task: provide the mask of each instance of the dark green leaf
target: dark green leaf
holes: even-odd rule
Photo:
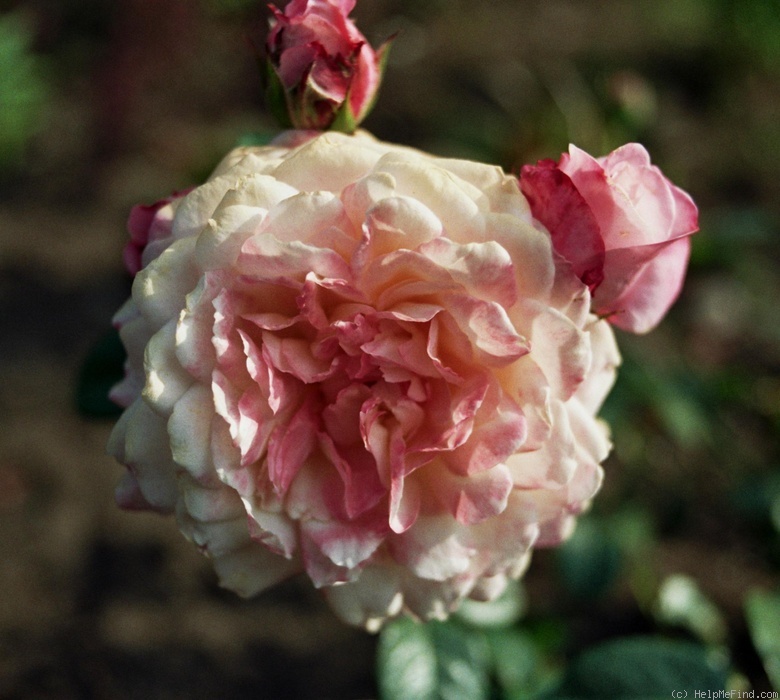
[[[121,409],[108,398],[109,391],[124,376],[124,364],[126,353],[116,330],[111,330],[94,345],[87,356],[82,367],[78,381],[76,398],[79,412],[87,417],[112,417],[121,413]]]
[[[775,689],[780,690],[780,593],[767,593],[759,591],[753,591],[748,595],[745,605],[747,619],[752,639],[757,650],[763,661],[765,669]]]
[[[489,675],[488,670],[490,661],[489,650],[483,636],[452,623],[428,623],[433,637],[437,660],[438,699],[442,700],[486,700],[489,696]]]
[[[278,135],[278,131],[256,131],[244,133],[240,136],[236,143],[236,147],[257,146],[266,146]]]
[[[513,696],[530,690],[535,683],[539,674],[540,660],[537,650],[530,636],[515,629],[490,632],[487,636],[492,656],[494,671],[498,683],[505,695]]]
[[[593,519],[583,519],[579,523],[572,537],[558,550],[557,557],[559,569],[565,586],[574,597],[590,599],[595,598],[605,593],[615,580],[621,568],[622,557],[619,548],[615,543]]]
[[[265,94],[266,106],[282,128],[287,129],[292,127],[292,122],[290,114],[291,110],[288,93],[269,59],[265,64]]]
[[[556,697],[609,700],[640,700],[644,698],[671,697],[673,692],[687,691],[688,697],[694,697],[695,691],[724,691],[728,672],[722,661],[713,658],[704,647],[691,643],[652,637],[634,637],[610,641],[587,650],[570,665]]]

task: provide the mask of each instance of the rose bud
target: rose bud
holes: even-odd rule
[[[556,251],[570,262],[574,271],[593,293],[592,311],[622,329],[637,333],[647,332],[658,324],[678,296],[682,287],[690,251],[690,235],[698,231],[698,211],[690,196],[670,182],[651,161],[647,151],[640,144],[630,143],[597,160],[573,145],[556,163],[551,160],[540,161],[536,166],[523,166],[520,178],[521,189],[528,199],[534,217],[550,231]]]
[[[388,41],[375,51],[348,17],[355,5],[355,0],[292,0],[282,12],[271,4],[273,14],[272,27],[266,42],[268,87],[267,94],[269,105],[283,125],[301,129],[325,130],[330,129],[352,133],[369,112],[376,99],[389,47]]]

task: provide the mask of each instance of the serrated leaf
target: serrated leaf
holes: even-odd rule
[[[482,634],[471,632],[452,622],[444,623],[434,622],[423,624],[406,619],[400,619],[384,627],[380,636],[377,656],[379,689],[382,700],[460,700],[487,700],[489,696],[489,652]]]
[[[751,636],[755,647],[762,659],[767,674],[774,688],[780,691],[780,593],[767,593],[759,591],[752,591],[746,599],[745,606],[746,615]]]
[[[619,639],[604,643],[587,650],[574,660],[567,670],[560,688],[553,697],[610,700],[637,700],[643,698],[672,697],[672,693],[687,691],[688,697],[693,697],[696,691],[724,691],[728,670],[720,659],[711,656],[705,648],[696,644],[653,637],[634,637]]]

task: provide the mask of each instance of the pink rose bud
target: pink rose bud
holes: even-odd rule
[[[556,165],[552,160],[541,161],[535,166],[524,166],[520,176],[521,189],[528,199],[534,217],[549,230],[556,251],[571,263],[573,271],[592,291],[592,311],[622,329],[637,333],[647,332],[659,323],[679,294],[683,283],[690,249],[689,236],[698,230],[698,211],[690,196],[670,182],[651,161],[642,145],[632,142],[597,160],[572,144]]]
[[[389,42],[375,51],[348,17],[355,5],[355,0],[292,0],[286,7],[284,13],[274,6],[269,6],[273,13],[272,28],[267,40],[268,68],[268,98],[270,106],[284,125],[300,129],[326,130],[331,129],[351,133],[368,114],[377,96]]]

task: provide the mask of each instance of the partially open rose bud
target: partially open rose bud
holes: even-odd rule
[[[572,264],[573,271],[592,290],[592,311],[625,331],[646,333],[659,323],[681,291],[690,251],[690,235],[698,230],[698,210],[690,196],[667,179],[640,144],[630,143],[597,160],[574,145],[557,163],[550,160],[522,167],[520,183],[535,218],[550,231],[555,250]]]
[[[268,104],[284,125],[302,129],[326,130],[331,129],[351,133],[367,115],[374,103],[381,79],[388,42],[375,51],[348,17],[355,5],[355,0],[292,0],[283,12],[271,5],[274,17],[267,41],[268,69]]]

